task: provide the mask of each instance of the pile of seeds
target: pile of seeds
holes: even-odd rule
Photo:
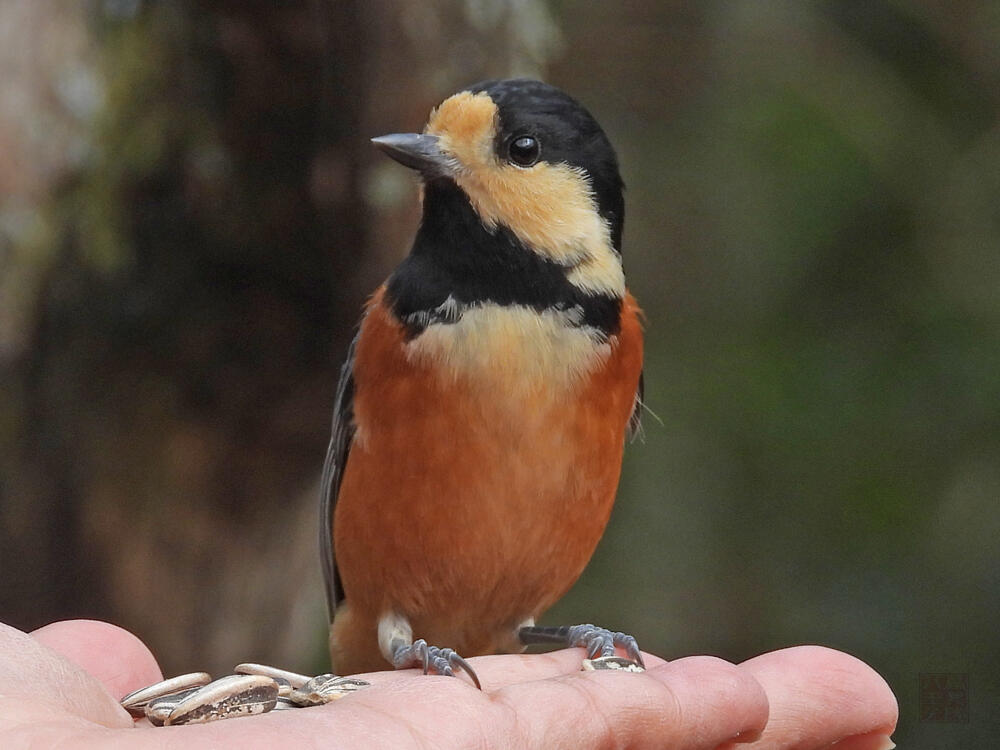
[[[206,722],[265,713],[274,710],[305,708],[325,704],[368,686],[367,682],[355,678],[324,674],[311,677],[259,664],[246,663],[235,666],[234,674],[213,681],[209,673],[197,672],[183,675],[159,682],[126,695],[119,702],[134,718],[146,717],[154,726],[164,726]]]

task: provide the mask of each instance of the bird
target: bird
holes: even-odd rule
[[[432,110],[424,131],[373,137],[375,147],[419,175],[422,215],[409,253],[366,302],[335,393],[333,427],[322,475],[320,547],[331,622],[329,644],[333,668],[341,675],[413,667],[452,677],[463,671],[481,687],[467,657],[492,653],[517,653],[533,642],[584,647],[594,668],[642,669],[642,657],[634,636],[593,625],[543,626],[535,622],[579,578],[605,530],[616,495],[626,440],[638,430],[643,396],[642,312],[626,286],[621,256],[625,191],[614,148],[597,121],[580,103],[556,87],[530,78],[483,81],[453,94]]]

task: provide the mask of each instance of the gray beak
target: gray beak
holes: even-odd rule
[[[438,137],[433,135],[410,133],[393,134],[372,138],[371,142],[390,157],[405,166],[419,171],[429,177],[450,175],[453,171],[453,161],[441,152],[438,145]]]

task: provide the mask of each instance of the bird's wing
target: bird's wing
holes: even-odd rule
[[[354,384],[353,370],[356,346],[358,338],[356,334],[348,349],[346,360],[342,368],[336,394],[333,416],[332,433],[324,464],[321,485],[320,510],[320,547],[328,609],[331,622],[337,606],[343,598],[342,582],[336,568],[333,544],[333,517],[345,466],[355,431],[353,410]]]

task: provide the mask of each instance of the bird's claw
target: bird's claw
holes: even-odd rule
[[[590,665],[585,664],[584,669],[625,669],[624,660],[638,667],[627,671],[643,671],[645,667],[636,639],[627,633],[613,631],[590,624],[581,624],[573,626],[526,626],[521,628],[518,634],[522,643],[560,643],[570,647],[583,647],[586,651]],[[615,648],[622,648],[629,658],[625,660],[615,656]]]
[[[412,643],[397,649],[393,656],[393,666],[398,669],[417,667],[422,667],[424,674],[428,674],[432,671],[441,675],[454,677],[456,668],[465,671],[478,689],[482,689],[480,681],[476,673],[467,660],[452,649],[428,645],[424,639],[418,639]]]

